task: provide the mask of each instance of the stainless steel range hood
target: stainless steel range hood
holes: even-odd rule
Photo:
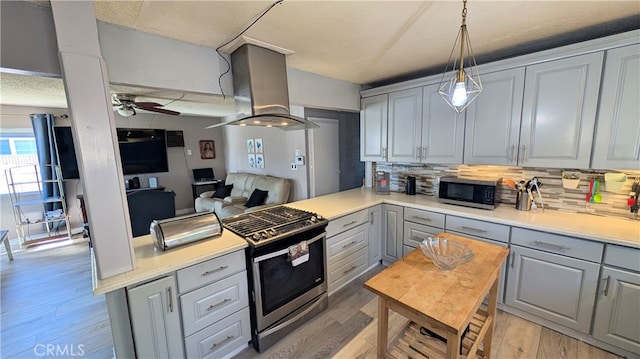
[[[285,55],[272,50],[251,44],[244,44],[231,54],[231,61],[237,119],[229,122],[225,122],[207,127],[211,128],[229,125],[275,127],[284,130],[295,130],[320,127],[316,124],[300,117],[290,114]]]

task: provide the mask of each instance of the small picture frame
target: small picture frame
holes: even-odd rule
[[[255,141],[255,149],[256,153],[263,153],[263,143],[262,138],[256,138]]]
[[[213,140],[200,140],[199,143],[199,148],[201,159],[214,159],[216,158],[215,151],[215,145]]]
[[[255,154],[248,154],[248,162],[249,168],[256,168],[256,159]]]
[[[254,139],[247,139],[247,149],[248,153],[255,153],[255,150]]]
[[[256,168],[264,168],[265,166],[264,158],[264,154],[256,154]]]

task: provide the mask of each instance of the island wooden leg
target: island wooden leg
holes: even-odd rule
[[[456,334],[457,333],[448,333],[447,336],[447,349],[446,358],[451,359],[456,359],[459,357],[460,347],[460,333]]]
[[[497,317],[497,302],[498,288],[500,277],[500,273],[498,273],[497,277],[491,288],[489,292],[489,299],[487,313],[488,316],[493,318],[489,326],[485,336],[483,340],[483,352],[486,358],[491,358],[491,347],[493,334],[493,330],[495,326],[495,322]]]
[[[387,353],[388,339],[388,318],[389,310],[387,306],[384,298],[378,296],[378,339],[377,358],[386,358]]]

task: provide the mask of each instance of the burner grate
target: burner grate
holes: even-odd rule
[[[258,211],[243,214],[232,217],[228,217],[221,220],[224,227],[242,236],[247,237],[254,233],[266,230],[278,228],[309,219],[314,215],[313,213],[285,206],[277,206]]]

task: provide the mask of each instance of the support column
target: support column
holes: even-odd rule
[[[135,265],[135,256],[132,245],[128,212],[116,132],[114,114],[112,110],[106,64],[102,57],[100,49],[93,1],[70,1],[52,0],[51,4],[65,89],[71,117],[72,130],[95,258],[98,278],[104,278],[132,270]]]

